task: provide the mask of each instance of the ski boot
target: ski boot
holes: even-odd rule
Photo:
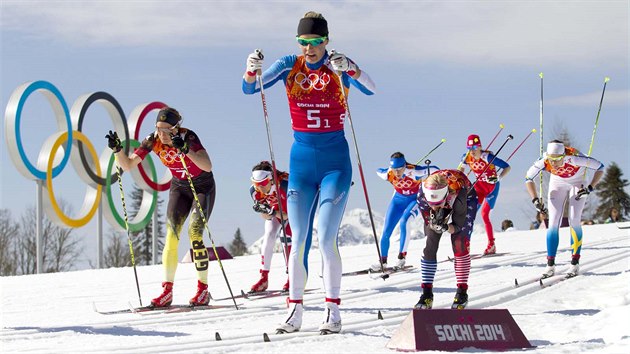
[[[432,287],[427,286],[423,286],[423,293],[420,298],[418,302],[414,307],[416,309],[431,309],[433,304],[433,296]]]
[[[211,297],[209,292],[208,289],[208,285],[198,280],[197,291],[194,297],[189,300],[189,304],[191,307],[196,306],[204,306],[209,304],[209,301]]]
[[[339,307],[340,299],[332,299],[326,298],[325,307],[324,319],[319,327],[320,333],[322,335],[338,333],[340,332],[342,327],[341,322]]]
[[[460,309],[460,310],[465,308],[468,302],[468,299],[467,290],[462,287],[458,287],[454,299],[453,303],[451,308],[454,309]]]
[[[152,300],[150,306],[155,307],[168,307],[171,305],[173,297],[172,289],[173,287],[173,282],[163,282],[162,284],[163,290],[162,294]]]
[[[547,266],[546,266],[545,270],[542,275],[542,277],[543,279],[551,277],[555,274],[555,265],[549,265]]]
[[[488,244],[486,249],[485,249],[483,254],[486,255],[491,255],[496,253],[496,247],[493,241],[489,243]]]
[[[387,257],[381,257],[381,261],[381,262],[373,264],[373,265],[370,266],[369,270],[372,272],[381,272],[381,264],[382,261],[383,268],[387,269]]]
[[[290,304],[288,315],[285,321],[276,328],[276,334],[280,334],[296,332],[300,330],[302,322],[303,311],[303,307],[302,300],[289,300],[289,306]]]
[[[290,285],[288,277],[287,280],[285,284],[284,284],[282,288],[282,292],[289,292]]]
[[[576,276],[579,274],[579,267],[580,269],[579,262],[579,254],[578,257],[573,257],[571,261],[571,266],[566,276],[568,278]]]
[[[251,288],[250,293],[262,292],[267,290],[268,286],[268,275],[269,271],[267,270],[262,270],[261,268],[260,273],[261,273],[261,277]]]
[[[398,260],[394,268],[398,269],[402,269],[405,265],[406,261],[406,256],[407,252],[402,252],[398,254]]]
[[[555,258],[553,257],[548,257],[547,264],[547,266],[541,278],[543,279],[548,278],[554,275],[555,273]]]

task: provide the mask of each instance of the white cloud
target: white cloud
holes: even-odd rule
[[[281,12],[274,11],[273,6],[266,5],[262,2],[244,1],[189,1],[177,2],[132,0],[128,1],[10,1],[3,4],[2,27],[42,38],[54,38],[84,46],[89,45],[116,45],[129,46],[146,45],[150,46],[163,45],[167,47],[188,46],[219,46],[237,42],[249,41],[274,32],[278,38],[284,33],[289,22],[293,28],[296,20],[303,13],[294,9],[297,5],[282,3]],[[284,28],[284,31],[273,30],[279,27]]]
[[[249,46],[253,43],[264,43],[267,47],[277,45],[286,48],[286,41],[293,36],[298,20],[305,11],[312,9],[322,12],[329,21],[333,45],[352,49],[353,53],[383,57],[383,60],[456,62],[471,65],[518,65],[538,67],[543,64],[582,67],[599,63],[627,67],[628,55],[628,7],[626,1],[463,1],[386,1],[305,2],[277,1],[195,1],[173,2],[131,0],[133,1],[2,1],[2,28],[42,38],[55,38],[81,45],[152,46],[156,45],[206,47],[235,46]]]
[[[599,92],[593,92],[581,95],[560,97],[548,100],[546,104],[557,106],[568,106],[591,107],[598,105],[601,99],[601,91]],[[630,90],[606,90],[604,98],[603,104],[607,106],[622,106],[627,105],[630,100]]]

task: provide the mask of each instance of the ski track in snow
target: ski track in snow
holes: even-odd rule
[[[361,275],[342,278],[341,308],[343,328],[341,334],[320,336],[318,327],[323,309],[324,292],[319,285],[319,290],[304,296],[305,313],[301,332],[275,335],[275,326],[283,320],[287,310],[284,296],[253,300],[237,299],[240,309],[226,308],[179,313],[150,312],[139,314],[100,315],[91,310],[91,303],[110,300],[105,296],[100,299],[98,289],[75,294],[65,292],[62,298],[54,299],[49,295],[43,296],[57,304],[47,307],[42,299],[29,316],[38,325],[28,326],[16,318],[25,310],[5,301],[6,295],[13,292],[9,289],[3,290],[1,342],[5,352],[30,352],[79,351],[84,353],[227,352],[267,352],[291,345],[308,348],[315,352],[329,348],[342,350],[355,343],[374,350],[388,351],[384,346],[419,298],[421,277],[418,260],[414,258],[412,271],[393,274],[388,280]],[[544,250],[522,251],[512,243],[500,250],[511,253],[502,256],[481,258],[472,261],[468,308],[508,308],[519,324],[528,316],[533,316],[527,307],[521,308],[524,301],[542,301],[563,295],[570,285],[584,287],[595,279],[628,275],[630,252],[628,231],[617,231],[615,237],[603,237],[590,241],[586,232],[580,276],[560,281],[561,276],[548,279],[549,287],[541,288],[538,282],[526,282],[542,272],[541,262],[547,254]],[[449,308],[455,291],[455,276],[452,262],[440,262],[436,276],[434,308]],[[360,268],[374,258],[368,247],[362,246],[362,258],[354,256],[344,257],[344,265]],[[65,325],[59,325],[53,321],[47,322],[42,316],[60,317],[53,314],[62,307],[77,305],[87,309],[69,312],[68,318],[61,320]],[[533,345],[540,346],[534,351],[559,349],[559,343],[535,340],[521,323],[521,328]],[[564,274],[568,268],[569,247],[558,250],[557,272]],[[240,283],[248,284],[256,265],[228,277],[232,283],[241,272]],[[56,277],[63,281],[64,273],[32,276],[54,286]],[[441,243],[439,256],[446,257],[450,249],[449,237]],[[311,266],[308,287],[321,279],[313,275],[319,268]],[[419,258],[425,241],[420,241],[414,248],[413,257]],[[222,288],[220,272],[215,272],[212,278],[217,289]],[[595,343],[582,344],[578,348],[603,349]],[[277,262],[275,282],[285,276]],[[117,277],[105,277],[99,282],[103,288]],[[25,286],[24,277],[11,277],[18,285]],[[509,237],[532,238],[532,231]],[[144,284],[140,284],[156,292],[155,282]],[[263,332],[269,333],[270,343],[263,343]],[[135,291],[117,295],[133,298]],[[214,333],[219,332],[223,340],[215,342]],[[232,299],[214,303],[232,305]],[[383,313],[384,320],[376,319],[379,309]],[[518,278],[521,287],[514,287],[514,278]],[[622,347],[628,343],[630,335],[626,334]],[[189,265],[180,265],[179,272],[183,272]],[[347,248],[341,252],[349,255],[354,253]],[[475,235],[480,243],[484,235]],[[551,305],[543,315],[554,310]],[[176,302],[184,298],[175,294]],[[101,274],[110,270],[91,271]],[[70,272],[71,277],[83,272]],[[567,348],[578,345],[571,341]],[[6,277],[1,285],[9,285]],[[626,294],[626,310],[630,300]],[[151,267],[153,272],[158,272],[158,267]],[[345,339],[349,344],[339,345]],[[116,304],[124,303],[119,297]],[[318,258],[313,252],[310,258]],[[40,298],[31,294],[26,297]],[[21,322],[18,326],[10,323]]]

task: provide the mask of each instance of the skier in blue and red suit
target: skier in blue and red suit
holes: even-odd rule
[[[474,186],[477,195],[482,217],[486,230],[488,241],[487,247],[484,251],[484,255],[492,254],[496,254],[496,248],[493,227],[490,218],[490,212],[494,208],[500,189],[500,180],[508,174],[511,168],[508,163],[497,157],[489,151],[482,150],[482,146],[478,135],[473,134],[468,137],[467,144],[468,151],[463,155],[458,170],[464,171],[466,164],[475,175],[477,179]]]
[[[380,244],[381,258],[380,262],[372,265],[371,268],[374,271],[381,271],[381,261],[386,267],[388,258],[388,253],[390,245],[390,237],[397,223],[400,225],[400,243],[398,256],[398,260],[394,266],[401,268],[405,266],[408,245],[410,240],[407,237],[407,223],[409,218],[418,216],[418,211],[416,199],[419,188],[422,181],[432,171],[436,171],[440,168],[436,166],[424,166],[414,165],[407,162],[404,155],[400,152],[395,152],[390,156],[390,168],[378,168],[377,175],[383,179],[391,183],[395,191],[393,195],[386,214]]]
[[[344,135],[344,122],[347,110],[346,96],[351,84],[367,95],[374,94],[374,85],[370,77],[351,60],[341,53],[330,53],[325,49],[329,39],[327,22],[320,13],[309,12],[299,21],[296,38],[302,55],[287,55],[274,62],[262,75],[263,87],[269,87],[281,81],[286,89],[295,141],[291,148],[288,193],[288,214],[293,233],[292,248],[289,259],[290,299],[289,315],[276,331],[283,333],[298,331],[302,323],[303,307],[302,300],[307,277],[308,252],[311,244],[311,234],[315,212],[319,206],[318,240],[323,262],[323,278],[326,291],[325,318],[319,330],[326,333],[338,333],[341,329],[341,320],[339,310],[342,267],[337,242],[339,228],[345,208],[352,177],[352,170],[348,144]],[[262,53],[258,50],[248,56],[242,85],[244,94],[253,94],[259,91],[256,75],[262,67],[263,60]]]

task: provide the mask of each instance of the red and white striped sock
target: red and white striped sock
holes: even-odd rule
[[[454,264],[456,277],[457,281],[457,284],[467,284],[470,272],[471,262],[470,253],[465,255],[455,256]]]

